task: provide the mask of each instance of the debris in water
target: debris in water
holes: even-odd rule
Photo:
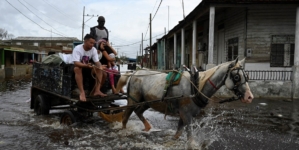
[[[268,104],[266,103],[259,103],[260,105],[265,106]]]

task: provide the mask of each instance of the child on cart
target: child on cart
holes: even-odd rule
[[[117,53],[111,45],[110,47],[109,41],[108,43],[106,39],[100,39],[98,42],[98,47],[100,51],[102,54],[102,59],[101,57],[100,61],[102,64],[106,64],[108,69],[107,70],[108,73],[112,91],[115,94],[119,92],[116,90],[114,82],[114,76],[115,74],[119,74],[117,66],[115,64],[115,57],[117,54]]]

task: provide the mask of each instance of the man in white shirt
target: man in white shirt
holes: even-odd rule
[[[74,69],[75,77],[80,93],[79,99],[82,101],[86,101],[86,98],[83,86],[83,81],[82,68],[88,68],[92,69],[93,67],[90,62],[91,58],[95,64],[96,68],[95,70],[96,72],[97,83],[95,86],[93,95],[95,96],[99,96],[103,97],[108,95],[101,92],[100,89],[102,79],[105,74],[103,70],[104,69],[106,69],[106,66],[102,65],[99,61],[97,50],[97,49],[93,47],[95,43],[94,37],[89,34],[86,34],[84,38],[84,43],[76,46],[73,51],[72,53],[72,57],[74,64]]]

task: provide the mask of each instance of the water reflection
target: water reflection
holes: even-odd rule
[[[0,92],[11,91],[21,89],[23,88],[24,90],[25,86],[23,85],[30,84],[31,84],[31,79],[6,79],[8,80],[0,81]]]

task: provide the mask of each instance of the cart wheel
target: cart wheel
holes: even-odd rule
[[[73,123],[77,122],[77,119],[72,111],[66,110],[68,111],[65,111],[61,117],[60,123],[68,126],[73,124]]]
[[[49,107],[50,109],[49,102],[44,98],[45,97],[41,95],[37,95],[36,99],[35,97],[34,107],[34,111],[36,114],[37,115],[48,115],[50,110]]]

